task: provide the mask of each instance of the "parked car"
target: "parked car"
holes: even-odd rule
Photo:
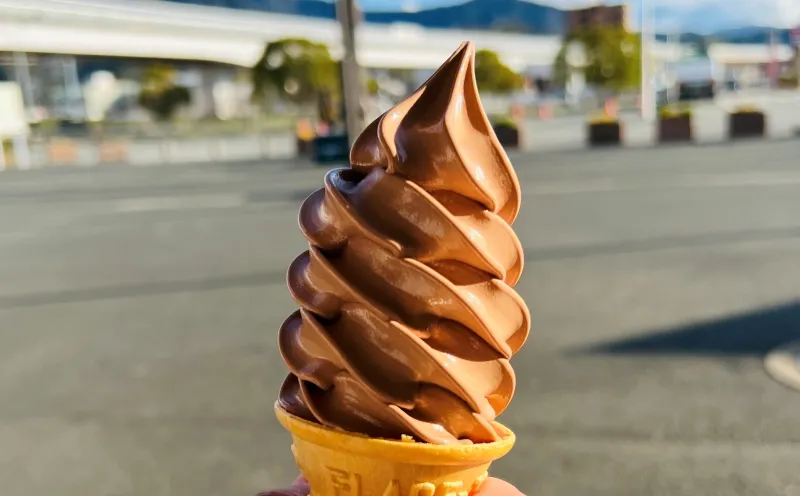
[[[705,81],[683,82],[679,84],[679,100],[681,101],[705,99],[714,99],[717,89],[716,81],[710,80]]]
[[[682,61],[677,64],[675,68],[675,72],[678,97],[680,101],[704,99],[713,99],[717,93],[717,89],[724,84],[723,73],[723,69],[721,65],[707,58],[695,58]]]

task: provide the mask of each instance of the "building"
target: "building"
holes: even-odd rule
[[[114,118],[129,120],[138,117],[136,101],[142,71],[156,60],[166,61],[177,70],[177,83],[190,89],[192,104],[187,110],[188,118],[218,117],[221,106],[226,107],[224,115],[245,113],[248,107],[246,71],[260,59],[266,43],[279,39],[301,37],[328,46],[333,57],[338,60],[343,53],[341,28],[336,20],[149,0],[0,0],[0,80],[16,80],[22,85],[27,109],[34,119],[73,119]],[[416,25],[363,23],[358,28],[357,51],[360,64],[369,69],[433,70],[438,67],[464,39],[470,39],[483,48],[495,51],[507,65],[520,72],[530,65],[549,65],[561,47],[559,37],[481,31],[428,29]]]
[[[115,119],[127,121],[144,117],[136,104],[142,72],[154,61],[166,61],[176,69],[176,83],[191,90],[193,103],[186,113],[192,118],[239,116],[250,112],[247,71],[261,57],[266,43],[283,38],[302,37],[328,46],[335,60],[343,55],[341,29],[336,20],[150,0],[0,0],[0,81],[10,80],[20,82],[30,119]],[[561,36],[455,29],[431,29],[409,24],[378,24],[366,22],[359,24],[356,49],[361,65],[373,71],[406,70],[415,72],[410,87],[440,65],[464,39],[473,40],[479,47],[495,51],[507,66],[526,75],[542,89],[551,77],[552,62],[562,47]],[[790,48],[762,45],[713,45],[709,57],[728,66],[730,72],[741,72],[748,66],[755,67],[756,77],[772,59],[788,65],[792,55]],[[621,6],[572,10],[574,26],[596,25],[625,26],[627,11]],[[659,42],[653,48],[654,57],[659,65],[681,59],[684,46]]]
[[[599,5],[586,8],[567,11],[566,20],[565,32],[568,33],[583,29],[602,27],[628,29],[628,23],[627,6],[623,5]]]
[[[741,87],[762,86],[766,85],[777,76],[791,72],[794,53],[790,45],[732,44],[717,43],[711,45],[708,50],[708,56],[723,66],[726,80],[736,81],[737,85]]]

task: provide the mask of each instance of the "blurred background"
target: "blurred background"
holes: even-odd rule
[[[520,177],[525,199],[515,229],[526,251],[526,272],[517,288],[532,310],[531,340],[513,361],[519,381],[514,402],[501,419],[519,435],[518,447],[492,469],[530,495],[799,495],[800,411],[800,219],[800,3],[796,0],[638,0],[616,4],[575,0],[0,0],[0,441],[0,492],[4,496],[250,495],[291,482],[297,474],[287,436],[273,418],[272,406],[286,371],[275,344],[278,326],[296,307],[285,286],[285,269],[307,245],[296,224],[297,209],[330,168],[346,164],[349,144],[363,127],[418,87],[465,39],[477,43],[476,71],[483,104]]]

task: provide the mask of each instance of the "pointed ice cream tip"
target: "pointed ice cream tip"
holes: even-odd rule
[[[511,224],[516,217],[520,206],[520,190],[518,181],[508,158],[497,138],[480,101],[475,72],[475,45],[468,41],[461,44],[433,75],[411,95],[370,124],[356,140],[351,151],[351,167],[365,174],[377,167],[407,178],[431,193],[445,191],[481,204]]]

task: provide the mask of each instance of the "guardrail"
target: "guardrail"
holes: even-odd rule
[[[125,164],[142,166],[187,163],[204,163],[271,160],[290,160],[303,153],[293,131],[283,129],[221,136],[180,136],[138,137],[104,134],[96,136],[36,138],[29,142],[27,162],[33,167],[54,166],[87,166]],[[800,126],[800,92],[787,92],[778,94],[756,94],[732,96],[694,105],[691,123],[691,138],[697,144],[724,142],[730,139],[729,113],[741,107],[743,101],[755,102],[754,106],[764,112],[765,120],[764,130],[759,132],[765,139],[784,139],[797,137]],[[532,151],[548,151],[567,150],[585,147],[587,142],[586,117],[584,113],[568,114],[566,109],[555,108],[547,115],[528,107],[527,114],[518,119],[520,148]],[[659,130],[655,124],[642,121],[629,103],[619,108],[620,121],[625,130],[620,143],[627,147],[650,146],[670,139],[660,139]],[[16,168],[10,142],[5,152],[7,168]]]
[[[264,135],[249,135],[204,139],[110,139],[98,140],[61,137],[30,142],[28,150],[30,157],[30,168],[53,166],[90,166],[124,164],[139,166],[152,166],[174,164],[227,162],[289,159],[297,157],[297,143],[293,134],[287,132]],[[8,147],[5,152],[5,169],[20,168],[14,158],[13,147]]]

